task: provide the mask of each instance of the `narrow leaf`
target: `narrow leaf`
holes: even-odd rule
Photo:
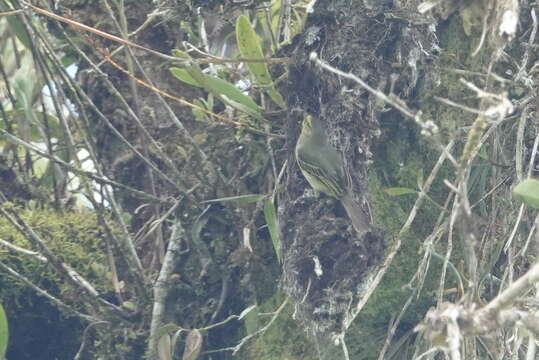
[[[9,332],[7,318],[4,309],[0,303],[0,359],[4,359],[6,354],[9,336]]]
[[[516,199],[534,208],[539,209],[539,181],[535,179],[526,179],[517,185],[513,190],[513,194]]]
[[[224,95],[220,98],[224,103],[231,106],[231,107],[243,112],[262,121],[264,120],[263,116],[261,114],[258,110],[256,111],[253,110],[249,107],[245,106],[242,104],[233,100],[228,97]]]
[[[211,92],[215,95],[223,95],[229,98],[234,101],[239,103],[247,107],[256,112],[260,112],[260,108],[252,98],[246,95],[239,89],[232,84],[222,79],[206,75],[204,75],[205,84]]]
[[[159,339],[160,338],[164,335],[174,331],[178,330],[179,326],[176,325],[172,323],[171,323],[164,325],[155,331],[154,337]]]
[[[186,69],[176,67],[172,67],[169,69],[172,74],[181,81],[190,85],[198,87],[202,87],[202,85],[197,82],[188,72]]]
[[[7,16],[7,19],[10,29],[27,49],[32,49],[33,47],[32,43],[26,30],[23,22],[20,16]],[[13,9],[6,0],[0,0],[0,11],[4,12],[9,11]]]
[[[264,55],[261,48],[260,39],[252,27],[247,17],[241,14],[237,19],[236,24],[236,37],[238,48],[242,56],[246,58],[257,59],[263,59]],[[247,66],[253,75],[256,81],[256,83],[262,87],[267,87],[268,96],[279,106],[284,109],[286,106],[283,98],[273,85],[273,81],[269,72],[267,64],[262,62],[247,62]]]
[[[388,188],[384,190],[388,195],[393,196],[397,196],[409,194],[417,194],[417,191],[413,189],[409,188],[399,187],[395,187],[391,188]]]
[[[283,109],[286,109],[286,105],[284,100],[282,96],[273,85],[271,88],[269,88],[267,92],[270,97],[277,105]]]
[[[260,43],[258,36],[252,27],[247,17],[241,14],[237,19],[236,24],[236,37],[239,50],[243,57],[247,58],[260,59],[264,58]],[[262,63],[248,62],[247,65],[250,70],[253,74],[260,85],[270,85],[272,82],[266,63]]]
[[[187,82],[186,80],[196,82],[207,91],[213,94],[222,101],[227,102],[223,97],[224,96],[251,109],[254,112],[260,113],[260,107],[250,97],[246,95],[239,89],[232,84],[224,80],[204,74],[196,63],[185,69],[187,74],[190,75],[191,79],[186,78],[188,77],[178,78],[181,80]],[[183,72],[176,71],[176,74],[183,75]]]
[[[280,263],[281,261],[281,244],[278,231],[278,222],[275,210],[275,207],[272,199],[267,199],[264,208],[264,212],[265,218],[276,255]]]
[[[172,55],[175,57],[182,59],[191,59],[191,58],[188,53],[182,50],[177,49],[173,49],[172,51]]]
[[[245,194],[247,195],[242,195],[227,197],[220,198],[203,201],[202,203],[215,203],[219,202],[236,201],[242,204],[254,203],[266,197],[266,195],[262,194]]]

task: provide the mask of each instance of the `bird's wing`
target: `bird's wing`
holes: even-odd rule
[[[321,182],[323,186],[322,189],[325,188],[329,189],[328,195],[335,197],[339,199],[347,192],[346,188],[344,185],[344,180],[342,168],[342,160],[337,156],[337,162],[332,153],[329,157],[327,153],[323,156],[318,156],[314,154],[303,152],[297,159],[299,165],[302,170],[308,174],[312,174],[312,179]],[[337,151],[331,149],[338,155]],[[316,188],[318,186],[312,186]]]

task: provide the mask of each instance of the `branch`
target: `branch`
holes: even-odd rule
[[[41,238],[26,221],[21,218],[13,209],[8,206],[7,200],[1,192],[0,197],[3,203],[0,207],[0,214],[4,216],[15,228],[19,232],[45,257],[48,262],[57,272],[61,276],[66,279],[68,284],[80,292],[80,295],[90,303],[96,307],[103,305],[112,313],[122,318],[128,317],[124,310],[100,297],[97,291],[87,280],[68,265],[66,264],[49,249]]]
[[[89,315],[81,313],[69,306],[64,303],[59,299],[53,296],[46,291],[42,289],[36,285],[31,281],[21,274],[7,265],[0,261],[0,268],[2,268],[10,275],[16,279],[24,283],[36,291],[39,295],[43,296],[49,300],[59,308],[64,310],[69,313],[73,314],[82,319],[86,321],[93,322],[98,322],[103,320],[101,320]]]
[[[179,253],[181,241],[184,235],[184,230],[179,220],[176,220],[172,226],[172,233],[169,241],[168,246],[158,278],[153,287],[154,299],[151,322],[148,349],[149,358],[153,359],[157,351],[157,344],[159,340],[156,333],[163,324],[163,319],[165,307],[165,302],[169,289],[169,280],[175,265]],[[180,202],[179,199],[166,214],[170,215],[179,206]]]

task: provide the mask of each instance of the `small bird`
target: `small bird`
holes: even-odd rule
[[[361,235],[365,233],[369,230],[369,221],[367,216],[361,207],[353,197],[349,182],[345,174],[344,163],[340,153],[329,145],[321,121],[308,114],[303,120],[301,132],[296,145],[295,152],[297,163],[302,173],[314,190],[322,192],[341,201],[356,231]]]

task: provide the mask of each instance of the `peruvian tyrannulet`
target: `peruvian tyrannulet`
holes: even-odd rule
[[[302,173],[314,190],[319,191],[336,198],[341,201],[357,232],[362,234],[368,231],[369,225],[368,219],[361,207],[352,196],[349,183],[345,174],[344,164],[341,154],[329,144],[323,127],[320,120],[308,115],[303,120],[301,132],[297,142],[295,152],[298,165]]]

